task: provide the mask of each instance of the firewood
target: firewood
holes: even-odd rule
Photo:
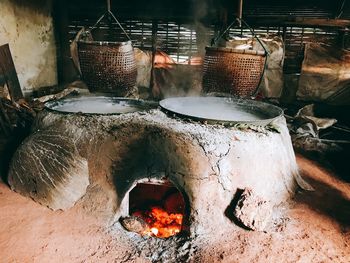
[[[150,232],[150,230],[148,225],[142,218],[135,216],[129,216],[127,217],[121,218],[120,223],[121,221],[122,226],[127,230],[133,232],[143,235]]]

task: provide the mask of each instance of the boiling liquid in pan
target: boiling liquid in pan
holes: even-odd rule
[[[57,111],[66,112],[79,113],[77,112],[86,113],[106,114],[121,113],[127,113],[139,111],[140,107],[128,104],[126,101],[118,101],[114,102],[113,100],[94,98],[96,99],[85,98],[87,99],[71,100],[66,100],[50,108]]]
[[[264,119],[262,117],[248,112],[244,112],[241,108],[235,105],[226,104],[216,105],[213,108],[209,105],[194,104],[196,105],[188,105],[182,106],[183,110],[184,110],[192,114],[190,115],[197,116],[202,118],[211,119],[226,120],[239,121],[251,121]]]
[[[178,101],[174,103],[167,105],[168,109],[181,114],[195,117],[199,118],[216,120],[235,121],[253,121],[266,119],[266,115],[261,113],[257,112],[252,113],[247,111],[242,107],[236,104],[228,102],[220,103],[203,103],[203,101],[198,101],[192,100],[191,103],[183,103]]]

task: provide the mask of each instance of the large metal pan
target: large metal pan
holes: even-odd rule
[[[64,113],[75,113],[93,115],[107,115],[129,113],[139,111],[148,110],[152,108],[156,108],[158,106],[156,103],[135,99],[124,98],[102,95],[104,96],[94,95],[86,95],[82,96],[72,97],[67,97],[63,99],[52,101],[45,103],[46,109],[57,112]]]
[[[256,125],[267,125],[280,116],[283,115],[283,110],[276,106],[263,102],[246,99],[239,99],[228,97],[177,97],[175,98],[168,98],[160,101],[160,105],[163,110],[169,113],[174,114],[180,117],[215,124],[229,124],[246,123]]]

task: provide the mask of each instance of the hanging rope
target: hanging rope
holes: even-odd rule
[[[342,2],[338,16],[336,16],[336,19],[339,19],[343,13],[344,5],[345,7],[346,0],[343,0]]]
[[[261,41],[256,35],[254,32],[254,30],[242,19],[237,17],[218,37],[213,40],[213,45],[216,45],[219,40],[224,36],[235,23],[240,22],[238,23],[243,23],[250,31],[252,35],[258,42],[262,47],[267,55],[269,54],[265,47]]]
[[[111,4],[110,0],[107,0],[107,10],[97,21],[89,30],[91,31],[97,27],[98,25],[106,16],[107,15],[113,18],[114,20],[121,29],[129,41],[131,41],[131,39],[120,23],[112,12],[111,9]]]

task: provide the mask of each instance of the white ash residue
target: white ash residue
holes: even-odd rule
[[[196,238],[194,238],[180,234],[166,239],[147,236],[142,236],[133,232],[126,231],[119,223],[116,223],[108,229],[109,234],[114,237],[115,241],[129,247],[125,249],[122,257],[127,262],[133,262],[137,257],[141,257],[152,262],[165,262],[169,263],[184,262],[191,262],[194,255],[197,249]]]

